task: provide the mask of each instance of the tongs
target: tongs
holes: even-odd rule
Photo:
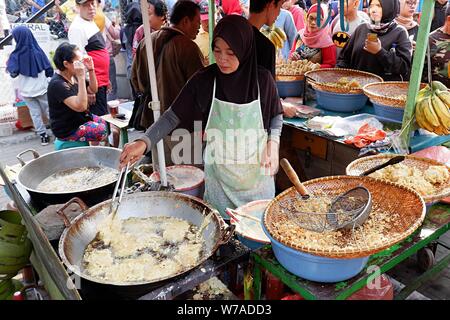
[[[118,179],[116,183],[108,215],[112,215],[111,217],[111,221],[114,221],[114,219],[116,215],[122,199],[125,188],[125,185],[127,180],[127,176],[130,170],[130,163],[127,163],[127,166],[121,169]],[[119,185],[120,187],[120,192],[119,189]]]

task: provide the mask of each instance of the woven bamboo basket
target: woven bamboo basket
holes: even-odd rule
[[[327,195],[335,197],[357,186],[365,186],[372,194],[372,210],[367,221],[360,227],[354,230],[320,233],[304,230],[290,220],[288,214],[284,213],[277,202],[297,197],[296,191],[293,187],[278,195],[268,206],[264,215],[264,226],[273,238],[288,247],[317,256],[340,259],[349,259],[367,257],[388,248],[410,236],[413,232],[421,226],[425,217],[426,210],[424,201],[416,191],[391,183],[367,177],[335,176],[310,180],[303,183],[312,195]],[[377,230],[377,226],[381,226],[376,217],[387,217],[387,221],[382,226],[383,231]],[[333,245],[321,245],[320,240],[332,238]]]
[[[364,94],[367,95],[372,102],[383,105],[398,108],[404,108],[406,104],[408,90],[409,86],[409,82],[400,82],[391,81],[387,82],[380,82],[372,83],[368,84],[363,87]],[[421,85],[421,89],[427,85],[423,83]]]
[[[355,160],[348,165],[346,169],[346,174],[352,176],[358,176],[365,171],[383,163],[398,155],[396,154],[379,154],[381,155],[368,156]],[[406,155],[406,159],[401,163],[408,166],[417,168],[421,170],[425,170],[432,166],[445,166],[450,171],[450,167],[447,166],[435,160]],[[450,178],[444,183],[436,187],[436,193],[429,195],[421,195],[425,202],[425,203],[430,204],[441,200],[449,196],[450,196]]]
[[[325,68],[311,71],[305,73],[305,76],[314,88],[315,89],[327,92],[346,94],[363,94],[363,87],[368,84],[376,82],[383,82],[382,78],[374,74],[362,71],[350,69],[332,68]],[[335,84],[339,79],[345,77],[351,80],[356,80],[360,84],[361,88],[353,89],[346,87],[339,86]]]
[[[303,75],[276,75],[276,81],[299,81],[304,80],[305,76]]]

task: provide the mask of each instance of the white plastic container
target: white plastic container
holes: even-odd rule
[[[200,169],[196,167],[187,165],[175,165],[166,168],[169,183],[175,185],[175,192],[177,192],[185,194],[190,195],[203,199],[204,189],[204,172]],[[160,182],[160,176],[158,172],[154,172],[150,175],[150,179],[155,182]]]

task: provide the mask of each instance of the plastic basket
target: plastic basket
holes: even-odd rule
[[[316,97],[318,105],[324,109],[337,112],[352,112],[360,110],[364,107],[368,99],[364,94],[343,94],[327,92],[316,89]]]
[[[0,109],[0,123],[10,122],[14,122],[17,121],[18,117],[17,110],[16,108],[10,105],[6,105],[8,106],[1,106]]]
[[[377,103],[373,101],[372,102],[374,107],[374,111],[375,115],[391,120],[395,122],[402,123],[403,119],[404,111],[404,109],[399,107],[393,107]]]
[[[299,97],[303,95],[304,84],[304,80],[285,81],[281,81],[280,80],[276,81],[277,86],[279,95],[281,98],[292,97]]]

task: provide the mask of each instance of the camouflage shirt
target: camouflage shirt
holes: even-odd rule
[[[445,33],[440,29],[438,29],[431,33],[429,38],[432,70],[431,69],[433,79],[441,82],[450,88],[450,81],[449,76],[450,68],[449,64],[450,60],[450,35]],[[424,73],[426,76],[428,72],[426,65],[425,64]]]

